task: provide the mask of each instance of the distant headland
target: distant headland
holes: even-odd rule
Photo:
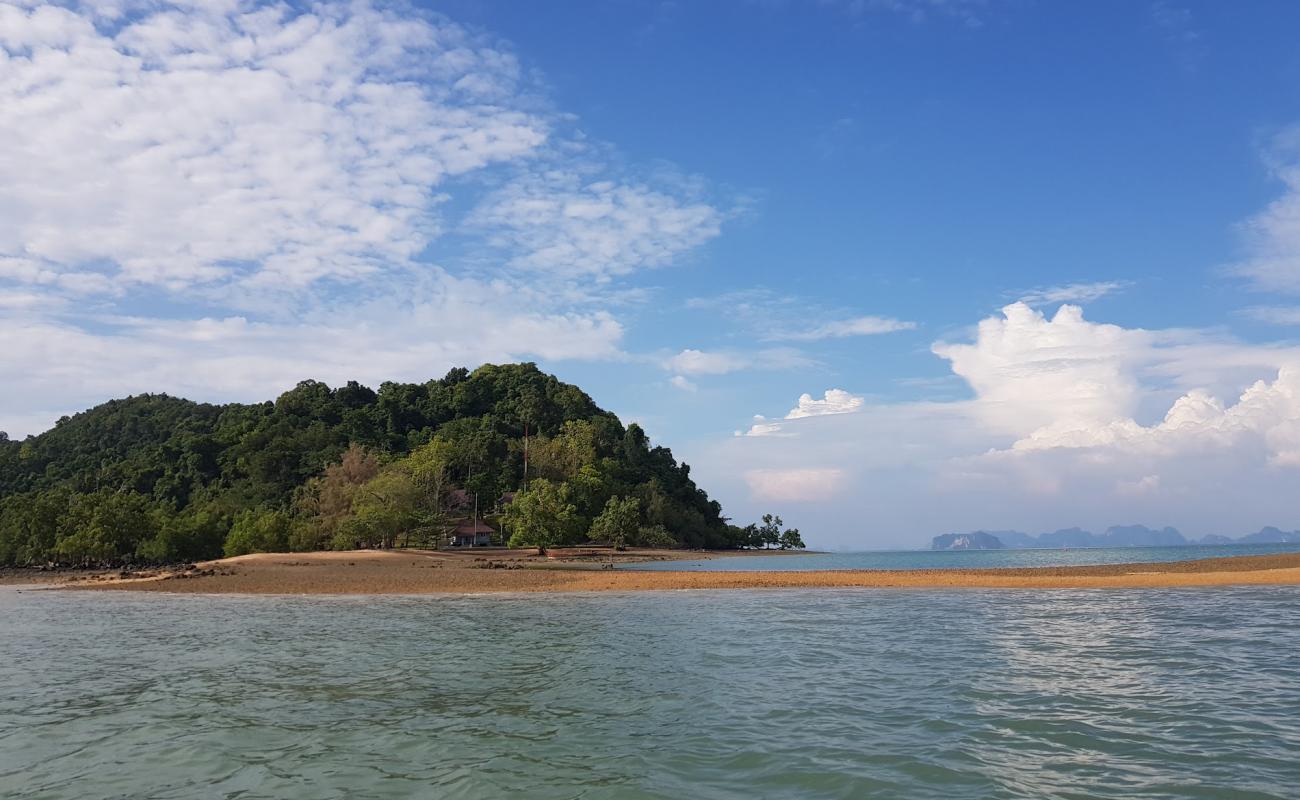
[[[935,536],[931,541],[930,550],[1057,549],[1111,547],[1143,547],[1248,544],[1300,543],[1300,530],[1286,531],[1270,526],[1256,532],[1236,537],[1212,534],[1196,539],[1189,539],[1174,527],[1155,529],[1142,525],[1111,526],[1101,535],[1076,527],[1034,535],[1012,530],[986,531],[981,530],[964,533],[952,533]]]

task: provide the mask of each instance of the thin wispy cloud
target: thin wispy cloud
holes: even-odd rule
[[[829,321],[807,330],[769,334],[767,338],[776,341],[802,341],[807,342],[861,336],[870,336],[916,329],[916,323],[887,317],[863,316],[857,318]]]
[[[842,309],[828,309],[819,304],[785,293],[780,293],[764,287],[727,292],[716,296],[690,298],[685,302],[688,309],[714,312],[736,322],[761,341],[813,342],[830,339],[877,335],[916,329],[917,323],[890,317],[870,315],[853,316]]]
[[[1163,36],[1174,56],[1183,68],[1190,71],[1195,69],[1205,57],[1207,53],[1202,33],[1198,28],[1190,8],[1172,0],[1156,0],[1150,4],[1149,12],[1150,18],[1155,27]]]
[[[1067,284],[1036,289],[1021,295],[1019,301],[1031,306],[1038,306],[1065,303],[1090,303],[1112,294],[1126,290],[1132,286],[1130,281],[1116,280],[1108,281]]]
[[[1245,309],[1243,313],[1247,316],[1259,321],[1278,326],[1300,326],[1300,306],[1256,306]]]
[[[749,351],[727,350],[703,350],[688,348],[662,360],[661,365],[665,370],[681,375],[697,376],[706,375],[723,375],[744,370],[786,370],[813,366],[816,362],[797,349],[780,347]]]
[[[1284,131],[1273,138],[1265,154],[1266,161],[1273,175],[1282,185],[1282,193],[1265,209],[1242,224],[1247,252],[1245,258],[1228,268],[1229,273],[1247,280],[1254,289],[1300,295],[1300,124]]]

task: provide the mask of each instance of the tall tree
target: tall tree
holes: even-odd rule
[[[508,506],[504,516],[513,532],[509,542],[511,547],[537,547],[543,554],[548,548],[575,542],[582,533],[576,507],[571,501],[571,488],[566,484],[553,482],[542,477],[533,481],[527,490],[517,493],[513,503]]]

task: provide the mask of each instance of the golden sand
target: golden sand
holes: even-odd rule
[[[69,588],[200,593],[259,594],[386,594],[617,591],[708,589],[852,587],[944,588],[1140,588],[1278,584],[1300,584],[1300,553],[1176,562],[1064,567],[988,569],[697,572],[685,571],[630,571],[607,568],[610,556],[568,553],[548,559],[506,551],[491,554],[418,551],[356,551],[300,554],[259,554],[202,563],[192,570],[85,578],[62,584]],[[699,553],[645,551],[617,556],[622,560],[702,557]]]

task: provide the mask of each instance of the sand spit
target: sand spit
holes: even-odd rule
[[[512,551],[447,553],[432,551],[356,551],[300,554],[258,554],[197,564],[191,569],[103,576],[67,582],[64,587],[81,589],[244,594],[401,594],[512,592],[643,591],[649,590],[848,587],[948,588],[1144,588],[1243,585],[1300,584],[1300,553],[1235,557],[1194,561],[1038,568],[972,569],[893,571],[755,571],[735,572],[631,571],[611,569],[611,561],[702,557],[701,552],[639,551],[621,554],[570,551],[547,559]]]

